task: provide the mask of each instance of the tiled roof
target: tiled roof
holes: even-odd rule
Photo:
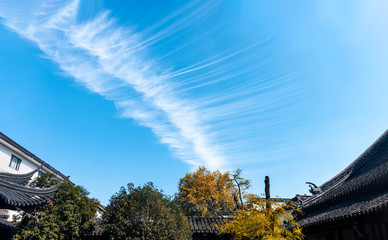
[[[15,174],[3,172],[0,172],[0,179],[1,179],[17,184],[22,185],[26,185],[30,181],[32,177],[40,168],[39,168],[25,174]]]
[[[371,214],[388,208],[388,193],[382,194],[378,193],[376,194],[372,194],[370,195],[366,194],[362,196],[355,199],[349,199],[338,204],[326,208],[311,212],[307,215],[302,218],[298,221],[301,227],[308,227],[325,223],[342,221],[347,219],[351,219],[357,217]]]
[[[300,206],[304,214],[299,220],[300,225],[304,227],[337,220],[370,214],[388,206],[388,172],[388,130],[375,142],[366,151],[344,170],[336,176],[321,186],[322,193],[317,194],[309,198],[305,198],[300,202]]]
[[[190,223],[190,230],[194,233],[218,233],[220,226],[225,224],[225,219],[220,217],[205,217],[189,216],[188,219]]]
[[[47,163],[42,160],[38,157],[23,147],[17,143],[1,132],[0,133],[0,139],[4,140],[6,142],[22,152],[36,161],[54,173],[60,176],[64,179],[67,177],[60,172]]]
[[[387,159],[384,159],[384,154],[387,155],[388,143],[388,129],[366,150],[354,161],[346,168],[336,176],[325,183],[321,186],[320,186],[323,191],[326,191],[345,179],[348,179],[369,171],[370,169],[374,168],[380,164],[386,162]]]
[[[9,209],[23,208],[41,205],[52,199],[55,193],[59,187],[63,182],[56,185],[50,188],[43,189],[39,188],[34,188],[26,186],[21,185],[17,183],[11,182],[6,179],[2,179],[0,175],[0,208]],[[17,178],[17,174],[14,174],[15,178]]]

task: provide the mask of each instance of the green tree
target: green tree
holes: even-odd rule
[[[115,239],[119,240],[123,239],[146,240],[171,240],[175,239],[180,240],[191,239],[192,234],[189,229],[189,224],[186,218],[180,210],[174,206],[170,200],[150,182],[142,186],[135,187],[131,183],[127,185],[127,190],[123,186],[119,192],[112,196],[103,216],[104,230],[104,235],[105,239]]]
[[[47,173],[43,173],[38,177],[33,180],[30,185],[34,187],[43,188],[48,188],[57,184],[61,182],[60,181],[58,178],[56,178],[55,174],[49,172]]]
[[[222,226],[219,234],[223,234],[227,233],[232,235],[233,239],[240,240],[303,240],[304,237],[298,224],[295,220],[294,214],[301,213],[292,202],[280,203],[275,202],[263,199],[255,195],[246,195],[246,204],[244,209],[237,209],[224,226]],[[272,207],[267,208],[268,205]]]
[[[235,202],[233,197],[237,191],[232,182],[229,173],[222,173],[219,171],[212,171],[208,170],[203,166],[202,166],[192,173],[187,173],[184,177],[180,179],[178,186],[178,192],[176,200],[183,209],[187,215],[208,216],[221,216],[223,212],[227,212],[232,211],[235,207]]]
[[[65,181],[56,193],[53,200],[47,204],[31,214],[27,213],[23,214],[21,222],[19,226],[20,230],[13,236],[13,240],[35,240],[58,239],[60,240],[87,239],[91,234],[94,229],[94,223],[93,219],[96,213],[98,202],[95,200],[87,197],[88,193],[84,188],[75,185],[69,181]],[[48,186],[51,184],[55,184],[55,182],[51,175],[44,174],[31,183],[37,186]]]

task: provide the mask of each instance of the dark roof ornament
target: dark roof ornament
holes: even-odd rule
[[[321,188],[316,186],[314,183],[310,182],[306,182],[306,184],[309,184],[310,190],[309,188],[309,192],[313,195],[321,194],[322,192]]]

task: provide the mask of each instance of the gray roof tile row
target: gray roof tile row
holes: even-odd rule
[[[220,217],[205,217],[189,216],[188,219],[190,223],[190,230],[194,233],[218,233],[220,226],[224,225],[225,223],[225,219]]]

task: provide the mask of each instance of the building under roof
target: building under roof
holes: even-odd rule
[[[20,145],[4,134],[0,132],[0,239],[8,239],[15,227],[12,221],[13,216],[17,215],[21,210],[29,212],[34,210],[38,206],[43,205],[52,200],[56,192],[62,183],[69,178],[44,161]],[[54,174],[57,179],[61,180],[61,183],[49,188],[38,188],[28,185],[31,181],[42,173],[49,173]],[[105,208],[99,204],[96,214],[96,221],[101,218]]]
[[[302,210],[304,214],[298,219],[299,223],[302,228],[307,239],[318,239],[322,240],[329,239],[345,239],[349,240],[364,239],[388,239],[388,130],[362,154],[346,168],[337,175],[325,183],[318,187],[312,184],[311,190],[312,196],[303,196],[297,195],[294,200]]]
[[[28,186],[31,180],[43,173],[52,172],[59,180],[65,180],[66,178],[63,174],[17,143],[4,134],[0,132],[0,239],[4,239],[14,227],[12,221],[13,216],[17,215],[20,210],[28,211],[32,210],[37,206],[45,204],[52,199],[56,191],[60,185],[45,189]]]

